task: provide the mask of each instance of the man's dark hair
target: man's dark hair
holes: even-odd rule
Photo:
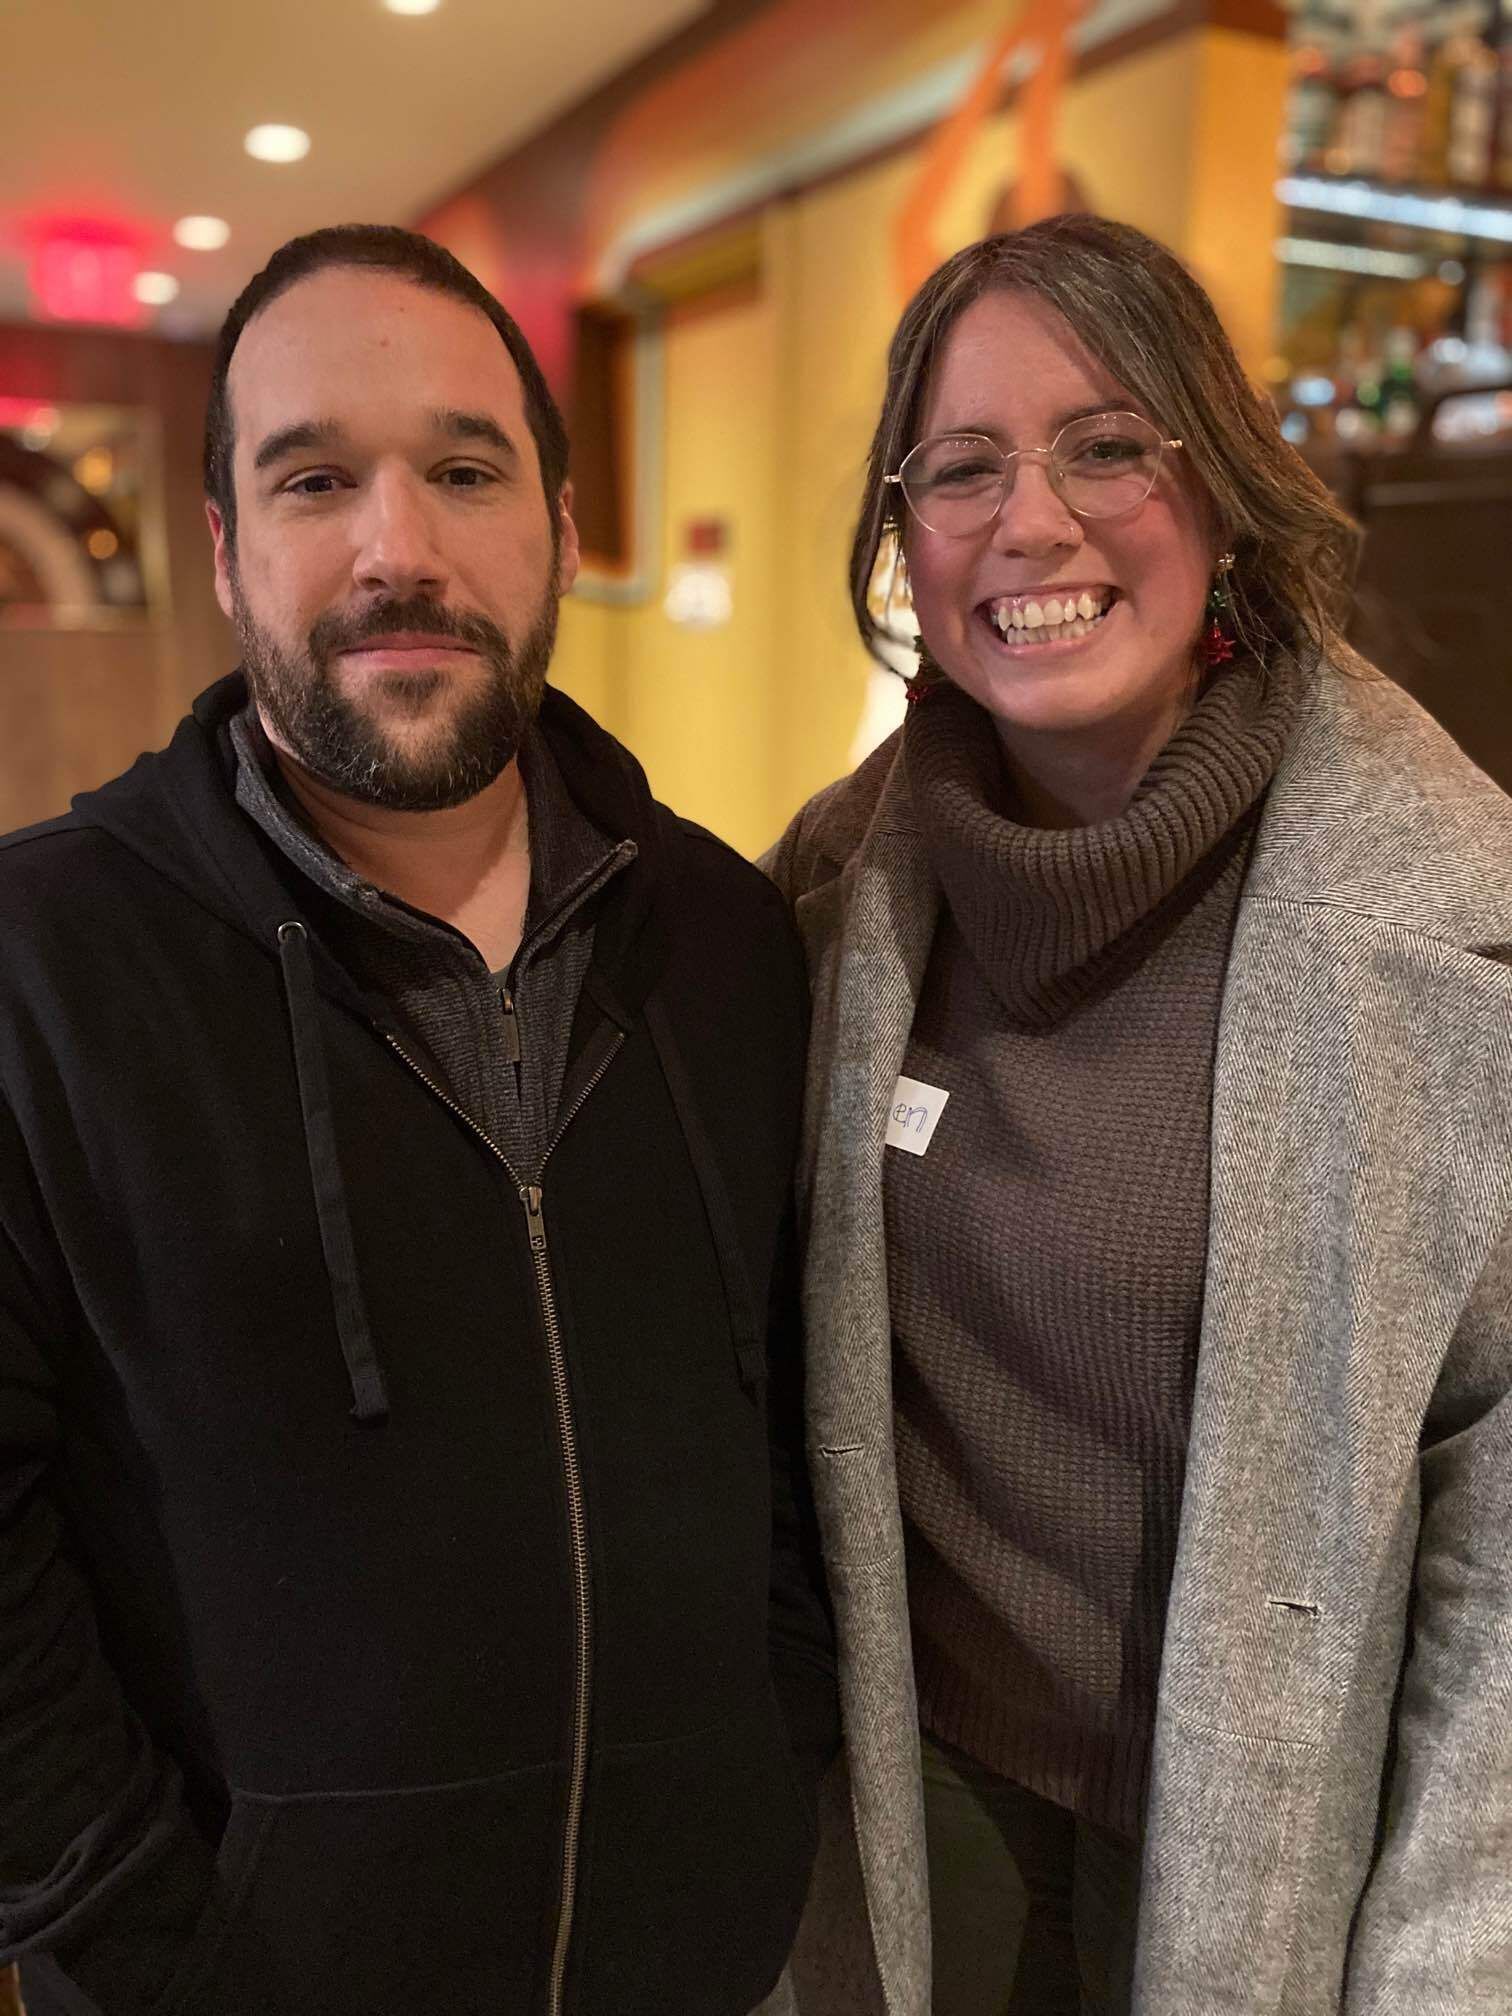
[[[234,351],[247,324],[264,308],[303,279],[330,268],[366,268],[390,273],[464,302],[485,315],[498,332],[521,378],[528,424],[536,444],[542,479],[554,531],[558,524],[555,502],[568,473],[568,440],[563,419],[530,346],[516,322],[490,292],[444,247],[421,235],[390,225],[331,226],[294,238],[280,247],[234,302],[219,332],[207,410],[204,455],[204,492],[219,511],[228,541],[234,546],[236,522],[233,467],[235,433],[228,392],[228,374]]]

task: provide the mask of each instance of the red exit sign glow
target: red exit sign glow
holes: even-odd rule
[[[40,316],[57,321],[124,327],[138,327],[146,317],[146,307],[135,298],[134,285],[142,266],[138,239],[119,227],[81,222],[49,227],[34,238],[30,262],[29,279],[33,311]]]

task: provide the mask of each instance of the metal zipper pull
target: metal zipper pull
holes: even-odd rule
[[[505,1061],[518,1067],[522,1056],[518,1023],[512,991],[507,987],[501,989],[499,995],[504,1028]]]
[[[547,1242],[543,1206],[543,1195],[541,1187],[537,1185],[522,1186],[520,1194],[526,1209],[529,1241],[533,1255],[543,1258],[547,1255]]]

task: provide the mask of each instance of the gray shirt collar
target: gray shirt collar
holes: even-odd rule
[[[354,912],[413,939],[452,938],[450,928],[424,916],[365,881],[314,833],[292,802],[280,776],[276,756],[250,699],[229,724],[236,761],[235,795],[238,805],[303,874]],[[546,936],[590,887],[597,886],[607,873],[635,858],[633,841],[612,842],[581,810],[571,796],[544,735],[533,722],[518,756],[526,788],[531,864],[525,939]]]

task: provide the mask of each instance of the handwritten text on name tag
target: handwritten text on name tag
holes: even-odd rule
[[[906,1076],[899,1076],[889,1110],[885,1139],[887,1144],[917,1156],[926,1152],[949,1096],[948,1091],[930,1086]]]

